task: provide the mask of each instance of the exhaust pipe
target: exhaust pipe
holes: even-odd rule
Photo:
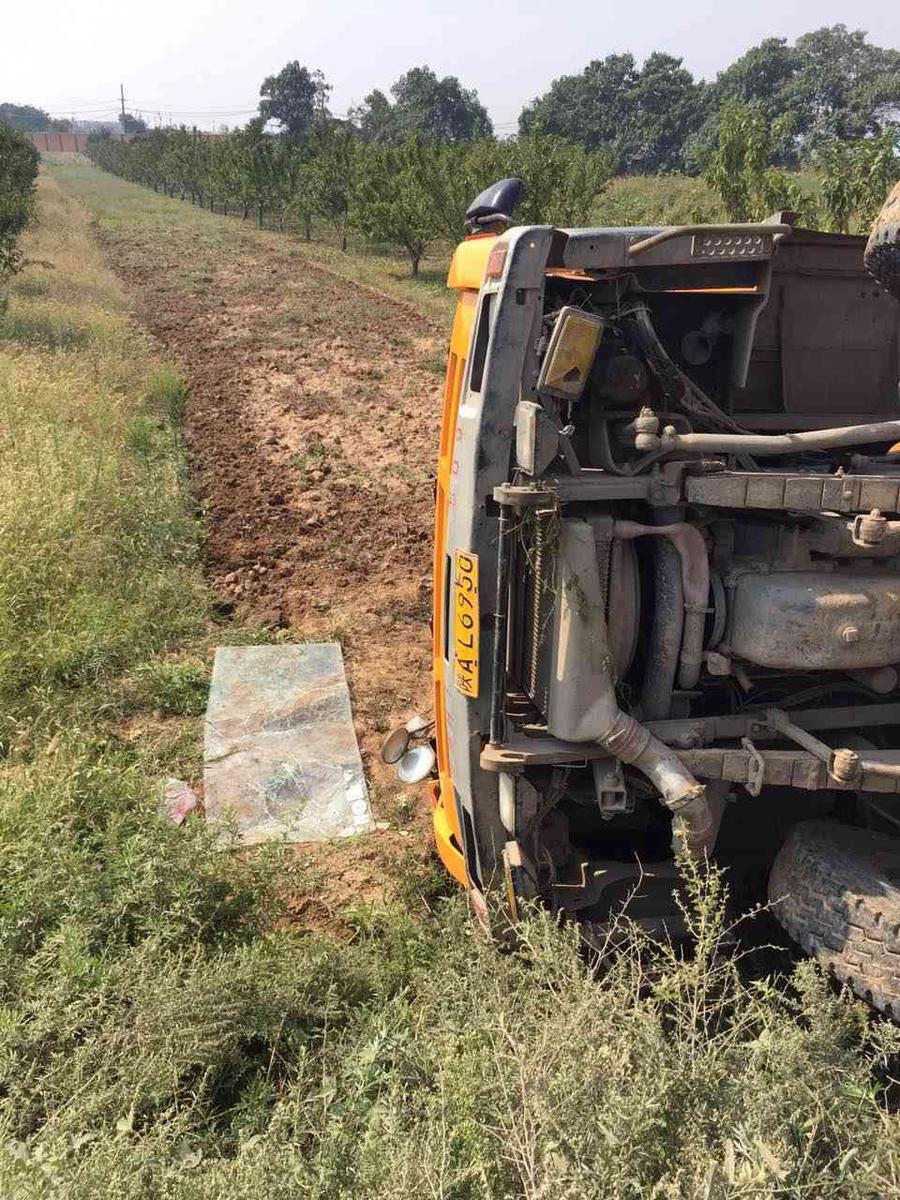
[[[674,845],[701,859],[711,851],[718,828],[703,788],[674,752],[618,706],[602,598],[602,590],[592,526],[584,520],[563,520],[560,525],[558,556],[559,569],[557,602],[555,606],[554,651],[547,706],[548,729],[552,736],[565,741],[598,743],[611,755],[641,771],[660,793],[661,802],[673,813]],[[656,533],[665,528],[635,526]]]

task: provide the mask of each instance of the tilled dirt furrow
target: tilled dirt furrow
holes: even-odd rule
[[[407,306],[352,284],[303,260],[287,240],[234,227],[240,253],[220,254],[179,227],[163,258],[150,242],[129,236],[127,227],[103,237],[113,264],[137,295],[142,317],[182,366],[191,385],[186,434],[194,495],[205,513],[207,567],[226,604],[235,604],[243,616],[270,626],[289,626],[306,638],[335,638],[343,644],[360,740],[371,775],[387,783],[374,754],[383,729],[394,719],[429,707],[428,634],[431,524],[441,385],[435,366],[443,350],[442,336],[432,321]],[[171,262],[190,263],[191,272],[173,272]]]

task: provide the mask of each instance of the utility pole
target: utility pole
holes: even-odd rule
[[[124,85],[120,83],[121,118],[121,122],[124,130],[125,107]]]

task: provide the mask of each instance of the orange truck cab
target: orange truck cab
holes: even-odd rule
[[[437,474],[433,610],[434,733],[437,778],[432,787],[436,848],[448,871],[481,902],[489,889],[504,895],[514,917],[524,902],[537,901],[588,929],[605,924],[627,896],[632,916],[651,928],[674,928],[672,892],[677,853],[729,863],[739,884],[764,893],[769,872],[782,888],[802,859],[796,839],[827,836],[839,849],[849,827],[883,837],[885,796],[900,798],[900,477],[897,384],[900,367],[900,307],[863,269],[864,239],[799,229],[785,212],[760,223],[677,227],[559,229],[511,224],[521,181],[505,179],[482,193],[466,213],[469,235],[454,253],[447,282],[458,296],[447,365]],[[778,914],[793,935],[813,945],[801,910],[784,903]]]

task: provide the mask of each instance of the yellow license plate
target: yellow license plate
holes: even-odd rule
[[[471,698],[477,698],[479,687],[479,641],[480,629],[479,606],[479,567],[477,555],[456,549],[454,556],[454,578],[453,674],[455,687],[464,695]]]

